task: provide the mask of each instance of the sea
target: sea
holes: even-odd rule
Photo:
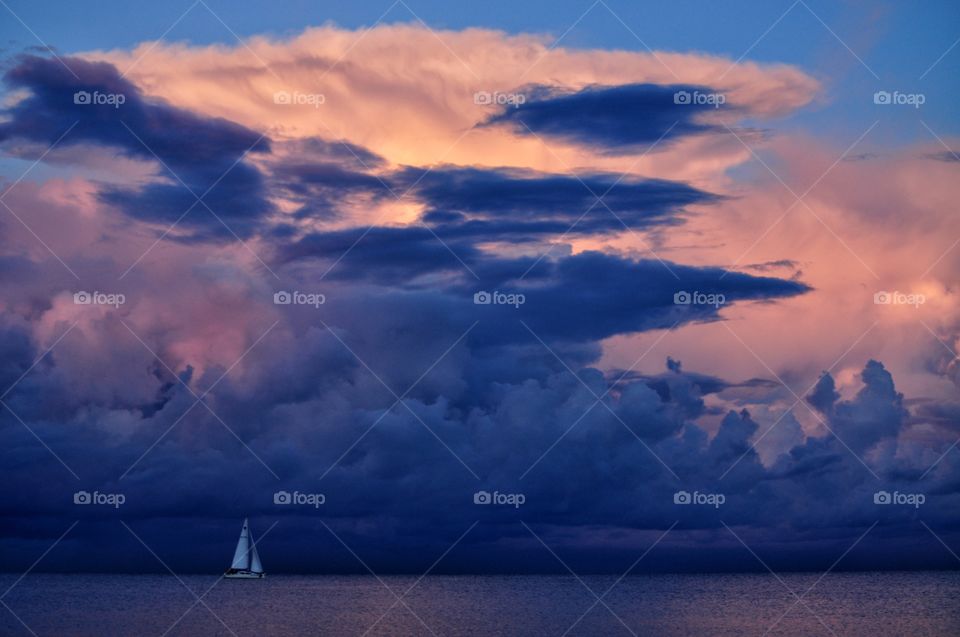
[[[581,635],[728,636],[760,635],[948,636],[960,636],[960,572],[833,573],[825,576],[816,573],[703,575],[561,576],[314,576],[270,575],[262,580],[225,580],[217,576],[106,575],[0,574],[1,635],[84,636],[206,635],[271,636],[298,635],[416,635],[487,636]]]

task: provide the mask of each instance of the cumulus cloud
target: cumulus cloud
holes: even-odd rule
[[[806,225],[741,262],[737,258],[781,209],[764,183],[746,195],[726,172],[750,156],[737,140],[716,133],[714,117],[763,118],[786,114],[814,99],[818,82],[792,67],[739,64],[706,56],[551,49],[542,38],[483,31],[441,32],[442,43],[419,26],[379,26],[363,35],[328,26],[285,40],[253,39],[246,49],[176,44],[66,58],[79,80],[55,61],[31,55],[17,60],[5,80],[18,93],[0,126],[0,144],[11,155],[58,140],[66,151],[87,149],[146,164],[150,171],[98,181],[78,176],[77,155],[51,153],[62,173],[40,184],[19,182],[5,199],[30,227],[3,216],[2,368],[9,410],[0,411],[0,456],[8,469],[0,503],[7,519],[4,563],[19,564],[38,538],[57,537],[62,520],[83,519],[67,568],[129,568],[135,558],[118,544],[117,512],[73,506],[70,495],[79,488],[126,493],[123,517],[146,527],[155,546],[197,569],[222,567],[217,546],[183,552],[177,536],[163,533],[187,517],[232,541],[236,517],[282,520],[272,552],[277,568],[337,570],[343,562],[303,556],[321,514],[378,568],[416,569],[427,555],[438,555],[478,517],[484,522],[464,545],[460,566],[472,570],[541,569],[518,522],[523,519],[584,553],[618,535],[594,568],[616,568],[650,531],[679,522],[664,551],[692,569],[728,566],[735,547],[700,542],[728,525],[744,527],[777,566],[799,567],[836,559],[835,547],[881,517],[892,547],[912,547],[917,510],[874,505],[876,490],[923,491],[931,496],[923,518],[945,531],[954,531],[958,462],[948,451],[956,422],[950,401],[902,388],[899,353],[853,354],[834,370],[838,306],[811,326],[804,311],[837,292],[838,268]],[[863,219],[905,202],[928,211],[914,237],[928,234],[951,190],[926,188],[914,165],[886,166],[881,186],[855,162],[843,164],[842,186],[826,178],[825,220],[869,243],[882,234]],[[703,332],[746,326],[774,366],[741,374],[742,342]],[[731,106],[717,113],[665,99],[679,88],[723,91]],[[328,500],[321,512],[275,506],[271,495],[279,489],[324,492]],[[928,291],[945,318],[933,326],[948,342],[955,331],[955,290],[943,284]],[[523,106],[502,111],[474,101],[474,93],[533,88]],[[78,305],[71,300],[78,289],[123,291],[129,302],[115,308]],[[477,490],[524,493],[523,508],[475,506]],[[124,93],[120,109],[73,103],[75,90]],[[724,494],[722,508],[675,505],[677,491]],[[274,303],[277,291],[324,294],[324,304]],[[941,354],[929,371],[955,390],[956,365]],[[210,210],[194,209],[166,238],[158,234],[208,189]],[[323,105],[277,103],[275,92],[324,94]],[[480,291],[523,296],[523,303],[474,302]],[[825,370],[817,385],[795,396],[783,387]],[[641,158],[635,150],[667,132],[664,147]],[[794,143],[790,167],[817,153]],[[715,299],[715,303],[677,301],[681,291]],[[875,549],[867,565],[888,565],[890,555]],[[783,549],[792,542],[808,542],[808,553]],[[639,352],[624,345],[629,339],[647,339]],[[775,276],[803,263],[804,275]],[[643,107],[642,121],[624,113]]]
[[[268,131],[273,139],[313,137],[343,139],[377,153],[395,165],[428,166],[442,161],[457,165],[512,166],[554,173],[582,166],[619,173],[627,171],[652,177],[681,178],[715,176],[718,167],[739,164],[742,148],[735,139],[691,140],[691,146],[678,141],[665,153],[651,153],[644,158],[608,156],[608,147],[572,145],[550,138],[546,153],[542,138],[515,134],[510,127],[476,127],[500,110],[476,98],[478,93],[517,94],[534,85],[575,92],[595,85],[630,94],[629,85],[673,85],[708,86],[723,93],[739,112],[727,123],[733,126],[740,117],[769,118],[785,115],[815,99],[821,88],[818,81],[795,67],[749,63],[731,64],[730,60],[694,53],[649,53],[570,49],[552,46],[552,39],[541,35],[510,35],[492,30],[431,31],[418,24],[381,25],[357,32],[330,25],[310,28],[290,39],[253,38],[243,46],[194,46],[168,42],[146,43],[132,50],[90,52],[89,58],[110,61],[148,92],[197,113],[229,119],[257,131]],[[275,103],[274,94],[323,95],[323,105]],[[699,108],[676,112],[685,122]]]

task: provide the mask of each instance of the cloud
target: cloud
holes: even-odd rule
[[[194,398],[165,372],[128,378],[142,389],[144,410],[105,395],[93,403],[72,401],[73,387],[57,369],[78,351],[57,355],[14,392],[14,410],[31,403],[41,393],[60,405],[59,426],[37,412],[24,410],[28,424],[82,476],[80,486],[127,494],[123,518],[151,536],[151,546],[187,570],[221,568],[235,532],[214,521],[250,515],[261,528],[279,518],[286,532],[266,542],[260,551],[273,569],[350,569],[349,562],[314,558],[315,538],[306,539],[313,515],[321,515],[375,568],[413,570],[424,556],[445,548],[480,515],[483,527],[454,559],[458,569],[496,571],[514,568],[526,550],[514,527],[519,518],[551,537],[559,532],[582,548],[587,529],[664,528],[681,519],[663,549],[686,552],[690,565],[707,570],[725,563],[728,547],[713,545],[709,554],[697,547],[697,530],[722,530],[722,524],[777,529],[775,537],[751,537],[751,544],[780,568],[797,568],[811,557],[777,549],[785,540],[809,540],[809,520],[816,519],[818,532],[855,539],[864,520],[902,521],[911,512],[872,504],[878,484],[853,453],[828,432],[807,439],[766,465],[750,444],[759,429],[749,411],[727,412],[714,436],[694,422],[704,413],[703,395],[674,363],[664,376],[674,388],[666,394],[660,381],[631,380],[598,400],[610,386],[598,370],[572,362],[570,371],[535,340],[485,352],[465,338],[396,407],[373,373],[400,393],[457,340],[460,320],[432,320],[424,332],[422,317],[441,307],[421,296],[402,301],[358,295],[352,302],[365,303],[375,320],[360,318],[346,307],[325,316],[337,334],[287,321],[262,349],[253,349],[240,376],[228,375],[206,399],[217,418],[201,407],[186,413]],[[106,559],[121,554],[122,527],[106,524],[116,512],[75,507],[68,496],[78,485],[9,414],[0,420],[8,487],[0,495],[0,504],[16,525],[4,528],[41,537],[48,520],[69,514],[86,528],[75,540],[87,549],[57,563],[65,568],[127,568],[131,562]],[[832,422],[842,439],[872,422],[910,451],[905,414],[880,405],[896,405],[898,394],[879,363],[869,362],[863,370],[864,386],[857,399],[838,402]],[[943,532],[955,528],[949,512],[956,488],[944,490],[960,467],[947,457],[935,477],[918,478],[926,459],[864,454],[862,460],[881,476],[884,489],[932,494],[923,517]],[[225,549],[186,554],[159,531],[184,516],[222,536]],[[278,489],[326,494],[321,512],[274,505],[272,495]],[[473,492],[483,489],[525,493],[522,509],[473,505]],[[675,505],[672,494],[681,489],[726,495],[722,508]],[[629,541],[593,567],[613,570],[634,545]],[[401,537],[392,542],[393,556],[380,551],[389,528],[416,539],[417,549]],[[120,482],[115,479],[179,419],[179,423]],[[183,376],[196,392],[221,374],[213,369],[203,377]],[[829,567],[832,540],[819,536],[820,557]],[[890,562],[882,550],[865,563],[879,566]],[[33,359],[35,351],[18,354],[18,370]],[[546,559],[524,563],[535,571],[549,566]],[[120,364],[119,374],[142,364],[132,360]],[[221,418],[242,438],[243,446],[217,420]],[[500,365],[513,365],[515,378],[502,375]],[[408,363],[406,371],[389,361],[398,355]],[[42,485],[35,484],[39,466],[47,477]],[[363,364],[338,341],[343,338]],[[279,474],[276,480],[259,460]],[[459,460],[480,476],[477,481]]]
[[[246,153],[270,153],[270,140],[247,128],[221,118],[201,116],[144,95],[141,90],[109,64],[70,57],[61,60],[25,54],[3,77],[10,88],[29,92],[5,111],[6,121],[0,125],[0,144],[26,140],[49,147],[57,142],[64,147],[86,145],[107,147],[127,156],[155,162],[161,179],[137,186],[105,185],[99,194],[105,202],[123,209],[128,215],[148,222],[168,225],[180,219],[183,227],[206,236],[223,237],[234,232],[247,237],[270,210],[261,173],[244,159]],[[220,216],[229,228],[215,217]]]
[[[460,304],[473,304],[473,294],[480,291],[522,294],[525,299],[521,305],[493,305],[483,309],[487,318],[477,332],[493,342],[529,340],[529,334],[520,321],[524,321],[545,339],[584,341],[603,339],[616,334],[669,327],[681,323],[716,319],[722,306],[743,301],[784,298],[808,292],[811,288],[799,282],[727,272],[717,268],[698,268],[649,260],[634,260],[597,252],[586,252],[563,258],[501,258],[464,243],[445,243],[424,227],[355,229],[313,234],[290,246],[282,256],[286,261],[317,260],[327,265],[329,276],[335,280],[359,280],[376,285],[404,286],[414,289],[440,290]],[[678,306],[675,296],[685,291],[723,300],[713,304],[698,302]]]
[[[818,381],[813,392],[807,398],[808,402],[818,409],[822,413],[830,416],[833,412],[835,402],[840,398],[840,394],[836,392],[834,378],[828,373],[824,373]]]
[[[938,161],[949,162],[956,162],[960,161],[960,157],[955,152],[951,150],[941,152],[928,154],[927,157]]]
[[[751,264],[743,266],[746,269],[761,272],[767,272],[779,269],[797,269],[801,266],[798,262],[788,259],[779,259],[781,260],[770,261],[763,263]]]
[[[341,163],[312,161],[303,157],[277,164],[272,171],[271,178],[275,193],[297,206],[296,213],[297,218],[324,220],[334,219],[342,216],[345,208],[351,200],[358,199],[361,206],[364,201],[377,202],[386,199],[391,195],[387,183],[379,176],[345,167]]]
[[[680,222],[680,214],[686,205],[715,203],[720,198],[682,183],[601,173],[576,175],[548,174],[510,168],[492,169],[442,166],[434,168],[425,174],[415,169],[405,169],[392,177],[404,191],[409,189],[427,208],[426,219],[435,225],[443,236],[471,236],[480,241],[523,241],[542,234],[596,234],[622,231],[625,226],[636,229]]]
[[[602,152],[628,153],[644,149],[659,140],[669,141],[681,136],[714,132],[724,129],[704,122],[704,114],[732,108],[719,102],[722,94],[708,87],[687,85],[623,84],[615,86],[589,86],[576,91],[562,90],[551,87],[534,87],[525,102],[516,106],[505,106],[501,112],[487,120],[486,124],[510,124],[516,135],[541,135],[596,147]],[[701,95],[713,102],[697,100]]]
[[[59,569],[155,568],[114,518],[129,520],[178,571],[222,569],[235,539],[237,519],[250,515],[259,529],[282,522],[262,552],[270,570],[342,570],[357,566],[333,551],[315,551],[319,515],[378,570],[422,571],[478,518],[482,523],[449,558],[463,571],[541,571],[555,566],[551,556],[534,557],[521,519],[570,550],[576,568],[619,571],[678,519],[650,568],[743,568],[743,549],[722,526],[740,528],[774,568],[826,568],[879,516],[885,546],[866,544],[861,566],[881,568],[909,553],[917,565],[940,567],[951,557],[918,550],[917,510],[873,505],[878,488],[929,494],[923,520],[954,534],[960,465],[948,450],[955,439],[953,412],[938,394],[914,410],[910,400],[954,390],[955,365],[921,347],[910,366],[892,338],[889,351],[846,350],[874,319],[871,292],[824,224],[889,276],[922,246],[936,256],[947,249],[927,233],[942,235],[949,165],[841,162],[836,173],[817,179],[837,156],[794,139],[756,139],[785,163],[787,182],[818,183],[809,200],[821,220],[795,210],[750,254],[751,245],[792,203],[779,184],[750,184],[729,170],[751,156],[735,138],[709,134],[716,111],[676,109],[662,98],[674,86],[705,87],[727,70],[725,117],[762,118],[786,114],[811,101],[820,85],[797,69],[690,55],[565,50],[539,38],[482,31],[431,33],[417,26],[393,25],[359,33],[325,26],[282,41],[255,37],[246,48],[159,43],[131,69],[144,48],[67,59],[82,83],[53,61],[24,57],[6,79],[17,93],[0,128],[2,146],[50,144],[75,120],[80,123],[62,142],[73,153],[89,147],[153,166],[155,174],[92,182],[67,168],[39,184],[21,181],[5,199],[31,228],[3,215],[2,377],[14,383],[0,417],[4,564],[24,568],[78,517],[77,537]],[[185,216],[181,241],[161,241],[130,218],[163,227],[192,205],[192,197],[136,137],[199,194],[238,162],[210,193],[209,205],[246,243],[223,242],[228,230],[202,207]],[[494,125],[475,127],[498,115],[472,98],[477,91],[510,91],[525,68],[531,85],[556,86]],[[952,344],[956,295],[945,285],[929,289],[936,333]],[[127,293],[129,303],[115,309],[74,305],[71,293],[80,286]],[[128,503],[121,512],[72,505],[76,489],[125,492]],[[71,93],[80,88],[127,94],[121,108],[79,110]],[[326,493],[321,511],[277,506],[271,496],[279,489]],[[525,493],[521,509],[475,506],[472,494],[481,489]],[[842,367],[824,376],[803,405],[789,390],[846,352]],[[277,104],[271,97],[276,90],[325,93],[321,108]],[[678,490],[725,494],[721,509],[673,504]],[[273,303],[277,290],[324,293],[320,307]],[[620,153],[665,132],[677,120],[662,151],[641,159]],[[525,296],[517,305],[473,303],[480,290]],[[805,282],[757,275],[803,262]],[[676,303],[679,292],[724,296],[723,303]],[[595,199],[599,193],[632,232],[599,204],[564,235]],[[649,106],[644,122],[624,119],[622,107]],[[536,137],[513,127],[520,113],[531,115]],[[580,126],[570,104],[583,106],[595,128]],[[608,127],[623,126],[631,134],[621,146]],[[37,437],[81,476],[76,481]],[[877,332],[902,334],[903,313],[896,323]],[[411,193],[399,203],[383,185]],[[48,252],[53,251],[77,273],[78,282]],[[762,265],[737,272],[742,256]]]
[[[281,260],[321,259],[329,261],[331,277],[335,279],[363,279],[388,285],[409,282],[420,275],[461,269],[458,257],[472,263],[479,257],[478,251],[471,246],[458,244],[454,253],[425,228],[412,226],[408,227],[384,227],[354,228],[309,234],[284,248]]]
[[[737,107],[739,115],[761,119],[784,116],[810,102],[822,90],[818,81],[794,66],[742,63],[699,53],[651,53],[573,49],[553,45],[553,37],[537,34],[512,35],[487,29],[431,30],[416,24],[380,24],[370,29],[350,30],[331,25],[309,28],[289,38],[254,37],[241,46],[200,46],[166,42],[145,43],[135,49],[87,53],[88,58],[110,61],[151,93],[196,113],[233,120],[255,131],[270,131],[272,139],[314,137],[343,139],[374,152],[392,164],[427,167],[441,161],[455,165],[512,166],[553,173],[570,166],[675,179],[686,168],[715,170],[742,162],[742,148],[735,139],[689,139],[697,148],[684,147],[682,138],[668,152],[654,153],[635,164],[636,157],[608,156],[603,152],[551,139],[547,153],[541,140],[529,135],[517,136],[509,126],[475,127],[498,112],[495,106],[478,103],[477,93],[514,93],[526,86],[554,86],[576,91],[590,87],[661,85],[712,86]],[[278,92],[325,96],[322,105],[277,104],[273,96]],[[694,152],[704,163],[690,164]]]
[[[508,317],[515,315],[528,323],[535,333],[548,340],[599,340],[618,334],[669,327],[675,324],[716,319],[721,306],[705,304],[677,305],[674,296],[681,292],[696,290],[703,294],[723,295],[725,302],[781,298],[801,294],[809,290],[805,285],[772,278],[762,278],[733,274],[720,280],[722,269],[698,268],[649,260],[635,261],[597,252],[585,252],[571,257],[542,261],[531,272],[536,274],[529,285],[517,285],[511,280],[491,281],[481,276],[481,283],[495,286],[502,291],[519,291],[526,295],[526,302],[514,311],[509,307],[496,307],[497,326],[482,327],[501,338],[530,339],[523,326],[512,326]]]
[[[882,440],[896,436],[907,415],[907,411],[903,406],[903,395],[895,391],[892,376],[879,361],[870,360],[860,375],[864,384],[853,401],[833,404],[832,420],[836,426],[838,436],[858,451],[865,452]]]

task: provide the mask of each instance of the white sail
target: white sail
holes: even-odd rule
[[[236,548],[232,563],[231,568],[238,570],[249,570],[250,560],[250,536],[248,526],[248,521],[246,518],[243,523],[241,534]],[[259,558],[257,557],[257,563],[259,567]]]
[[[251,555],[250,570],[255,573],[262,573],[263,569],[257,549],[255,544],[251,543]]]

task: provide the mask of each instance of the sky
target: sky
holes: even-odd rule
[[[0,568],[7,571],[216,572],[228,566],[241,522],[248,517],[267,571],[338,573],[610,572],[958,568],[960,545],[960,360],[957,79],[960,62],[959,8],[953,3],[572,3],[500,3],[457,7],[425,1],[339,5],[197,2],[42,5],[3,0],[0,102],[0,462]]]

